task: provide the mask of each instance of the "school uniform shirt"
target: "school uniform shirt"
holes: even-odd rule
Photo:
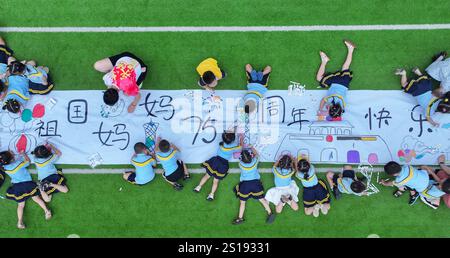
[[[8,77],[8,89],[7,94],[5,98],[5,100],[12,99],[16,99],[19,103],[24,104],[28,101],[30,97],[29,88],[29,82],[27,78],[23,76],[17,75],[13,75]]]
[[[249,83],[247,86],[247,90],[248,90],[245,96],[244,97],[244,102],[245,102],[250,99],[254,100],[257,103],[255,104],[259,104],[260,99],[262,99],[264,95],[268,90],[264,85],[257,83]]]
[[[248,181],[258,179],[260,179],[260,177],[257,166],[259,162],[259,160],[258,158],[254,158],[251,163],[245,163],[241,161],[239,162],[239,166],[241,171],[240,176],[240,181]]]
[[[351,184],[355,181],[351,178],[345,177],[341,178],[338,178],[337,180],[337,184],[338,190],[342,193],[351,194],[359,196],[362,196],[362,194],[353,192],[351,188]]]
[[[236,152],[238,152],[242,150],[242,148],[243,147],[239,146],[239,142],[236,141],[229,144],[225,143],[219,147],[219,148],[217,152],[217,156],[227,160],[231,160],[232,159],[232,155]]]
[[[446,194],[446,193],[439,189],[438,186],[437,182],[433,180],[430,180],[429,186],[422,192],[420,194],[426,198],[429,199],[433,200],[434,199],[438,199],[444,195]]]
[[[431,64],[430,65],[430,66],[425,69],[428,74],[433,78],[438,81],[440,81],[441,87],[445,90],[442,92],[445,92],[450,91],[450,58],[448,58],[444,60],[437,60]]]
[[[11,183],[15,184],[18,183],[32,181],[32,178],[30,174],[26,168],[31,164],[22,157],[20,157],[20,158],[10,164],[6,165],[3,166],[6,174],[11,177]]]
[[[343,109],[345,109],[346,101],[346,95],[348,91],[348,88],[344,86],[339,84],[333,83],[328,90],[326,99],[326,103],[330,104],[333,103],[340,104]]]
[[[429,176],[427,172],[423,170],[418,170],[416,169],[412,166],[408,165],[404,165],[400,173],[395,179],[394,184],[398,186],[406,186],[410,188],[414,189],[419,192],[423,192],[429,185],[429,180],[430,182]]]
[[[154,169],[153,171],[153,166],[156,166],[156,161],[150,156],[143,153],[141,153],[132,158],[131,162],[135,168],[135,171],[136,175],[135,180],[136,184],[145,184],[151,181],[152,181],[155,176]]]
[[[1,63],[0,64],[0,74],[5,74],[7,72],[8,68],[7,69],[7,64]],[[7,85],[7,77],[3,77],[5,78],[1,79],[2,83]]]
[[[309,170],[308,173],[308,179],[305,179],[305,173],[299,172],[297,173],[297,177],[301,182],[304,187],[312,187],[318,184],[318,180],[317,176],[315,172],[315,169],[313,165],[311,165]]]
[[[428,117],[432,116],[435,112],[437,108],[437,107],[441,101],[439,98],[434,97],[431,91],[428,91],[424,93],[415,97],[417,101],[422,108],[423,110],[423,114],[427,117]]]
[[[212,58],[207,58],[198,65],[196,69],[199,75],[202,76],[205,72],[209,71],[213,73],[217,80],[222,79],[222,72],[219,67],[216,60]]]
[[[293,170],[291,168],[290,170],[286,169],[281,169],[277,167],[273,166],[272,171],[274,175],[274,183],[276,187],[286,187],[290,185],[292,181]]]
[[[166,153],[160,152],[156,152],[156,157],[158,161],[159,161],[165,172],[164,171],[165,176],[168,176],[177,170],[178,166],[177,161],[177,151],[172,148],[170,148],[170,150]]]
[[[25,73],[24,74],[31,82],[39,84],[44,84],[44,83],[43,79],[48,77],[46,76],[48,76],[45,70],[41,68],[35,67],[31,65],[27,64],[26,67]]]
[[[42,158],[36,158],[34,161],[36,168],[38,176],[38,180],[42,181],[44,179],[51,175],[57,174],[57,169],[54,164],[57,160],[59,158],[57,154],[53,154],[49,157],[44,159]]]

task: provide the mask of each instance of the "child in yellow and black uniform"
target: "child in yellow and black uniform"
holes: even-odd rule
[[[226,77],[226,73],[219,67],[216,60],[212,58],[208,58],[204,60],[197,66],[196,70],[200,76],[198,83],[199,86],[205,89],[212,90],[217,86],[218,81]]]
[[[69,190],[66,184],[66,180],[62,173],[62,169],[58,169],[55,167],[55,163],[61,155],[61,151],[58,150],[55,146],[51,144],[45,145],[40,145],[36,147],[32,153],[35,157],[34,162],[35,163],[39,181],[38,186],[42,197],[45,202],[50,202],[53,194],[60,192],[67,193]]]
[[[123,178],[127,181],[133,184],[140,185],[144,185],[148,183],[153,180],[155,176],[154,167],[156,167],[156,161],[153,154],[149,150],[143,142],[139,142],[135,144],[134,149],[135,153],[132,158],[131,162],[135,168],[135,172],[130,171],[123,173]]]
[[[352,194],[357,196],[361,196],[366,195],[366,185],[360,180],[356,176],[355,172],[350,165],[345,165],[342,173],[337,174],[330,171],[326,174],[327,180],[333,192],[334,196],[337,200],[341,198],[341,193]]]
[[[240,200],[240,205],[239,212],[238,216],[232,223],[236,225],[244,222],[244,214],[246,206],[246,201],[251,198],[255,199],[260,201],[266,211],[268,215],[266,221],[268,223],[272,223],[275,218],[275,214],[272,212],[268,202],[264,197],[264,188],[261,181],[257,166],[259,161],[257,150],[252,147],[251,152],[248,150],[242,150],[241,155],[239,166],[241,170],[240,177],[240,182],[234,189],[235,194]]]
[[[17,227],[20,229],[24,229],[25,225],[23,221],[23,215],[26,201],[30,198],[42,208],[45,214],[45,219],[48,220],[52,217],[52,213],[47,207],[44,201],[40,198],[37,184],[33,182],[30,174],[27,169],[30,163],[30,160],[26,154],[21,154],[20,158],[16,160],[13,153],[9,151],[0,152],[0,163],[3,167],[4,172],[9,176],[10,176],[12,185],[7,189],[6,198],[18,202],[17,212],[18,220]]]
[[[42,66],[37,66],[36,62],[32,60],[25,62],[26,69],[24,75],[30,80],[29,85],[29,90],[31,94],[45,95],[49,93],[53,90],[54,86],[53,81],[49,73],[49,68]]]
[[[326,66],[330,59],[324,52],[320,51],[321,63],[318,71],[316,75],[316,80],[320,82],[320,86],[328,89],[327,95],[322,100],[318,112],[318,116],[326,116],[326,120],[331,121],[342,121],[342,115],[345,111],[346,105],[346,96],[349,89],[349,85],[352,79],[352,71],[349,70],[352,60],[353,52],[356,47],[350,40],[343,40],[347,48],[347,57],[340,71],[330,74],[326,74]]]
[[[25,65],[17,61],[13,61],[8,67],[7,78],[8,82],[8,86],[6,94],[4,97],[3,105],[2,109],[10,112],[16,114],[20,112],[23,107],[28,101],[30,99],[29,84],[29,80],[25,77],[24,73],[25,69]]]
[[[422,108],[425,116],[428,122],[434,126],[439,126],[439,123],[434,121],[431,117],[435,112],[450,113],[450,107],[447,99],[447,103],[434,94],[432,87],[432,80],[427,75],[423,75],[417,67],[412,70],[418,77],[409,81],[408,81],[405,69],[397,69],[395,74],[401,76],[401,82],[402,88],[405,92],[410,94],[416,99],[418,103]],[[439,90],[436,91],[436,95],[439,94]]]
[[[3,94],[7,86],[7,75],[8,67],[12,62],[16,60],[13,56],[14,52],[13,50],[6,46],[6,43],[3,38],[0,37],[0,99]]]
[[[208,181],[210,177],[214,177],[211,191],[207,198],[208,202],[214,200],[214,195],[218,187],[219,181],[224,179],[227,176],[229,168],[229,160],[232,158],[233,154],[242,150],[243,138],[241,137],[239,141],[236,141],[236,134],[233,132],[224,132],[222,135],[222,141],[219,145],[219,150],[217,151],[217,155],[204,162],[203,162],[202,166],[206,169],[206,173],[201,180],[198,186],[193,191],[199,193],[203,185]]]
[[[258,106],[261,100],[263,99],[264,95],[268,90],[268,83],[270,75],[272,70],[271,66],[266,66],[262,71],[258,71],[253,68],[249,63],[245,67],[247,78],[247,91],[243,98],[245,110],[246,113],[251,114],[257,111]]]
[[[182,161],[178,159],[177,155],[180,150],[174,145],[169,143],[167,140],[161,139],[158,137],[155,150],[157,159],[160,163],[164,171],[163,177],[174,189],[178,191],[183,189],[183,185],[177,182],[182,179],[186,180],[190,178],[188,170],[186,166]]]

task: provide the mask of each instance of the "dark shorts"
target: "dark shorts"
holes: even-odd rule
[[[344,170],[342,174],[343,174],[343,178],[345,177],[353,179],[355,179],[355,175],[356,175],[354,170]],[[337,173],[333,175],[333,180],[332,180],[335,186],[336,185],[337,187],[337,180],[339,177],[339,173],[338,175]]]
[[[56,174],[51,175],[43,179],[42,182],[49,182],[58,185],[65,186],[67,181],[63,175],[62,172],[62,170],[58,170]],[[56,189],[56,188],[50,187],[43,190],[49,195],[52,194],[60,192]]]
[[[207,84],[203,81],[202,77],[200,77],[198,83],[200,86],[206,86]],[[221,73],[222,73],[222,77],[221,79],[225,78],[226,76],[226,74],[224,70],[220,69]]]
[[[40,194],[36,183],[32,181],[28,181],[26,182],[16,183],[11,185],[7,190],[6,193],[6,198],[10,200],[16,201],[18,203],[23,202],[32,197],[37,196]]]
[[[333,73],[324,75],[324,76],[320,82],[320,86],[324,88],[329,88],[333,83],[342,85],[348,88],[350,83],[352,79],[353,74],[352,71],[348,70],[342,70],[344,71],[340,71]]]
[[[315,206],[317,204],[323,204],[330,203],[330,195],[327,187],[325,183],[321,180],[319,180],[317,185],[310,187],[304,187],[303,190],[303,199],[304,207],[307,208]]]
[[[4,184],[6,177],[5,173],[2,171],[0,171],[0,187]]]
[[[15,52],[8,47],[4,45],[0,45],[0,63],[8,64],[8,58],[12,56],[14,53]]]
[[[256,180],[245,181],[241,181],[234,189],[234,191],[237,197],[238,198],[243,201],[246,201],[251,198],[256,199],[260,199],[264,198],[264,188],[261,181],[258,179],[254,179]]]
[[[247,83],[258,83],[263,85],[267,87],[270,75],[270,73],[263,75],[261,79],[257,78],[258,77],[253,74],[253,75],[250,73],[246,72],[247,78]],[[258,73],[262,73],[262,72],[254,70],[252,72]]]
[[[223,179],[227,176],[229,168],[229,161],[219,156],[215,156],[206,161],[202,163],[202,167],[204,167],[206,171],[207,174],[219,180]]]
[[[429,77],[424,75],[419,77],[415,79],[412,79],[404,89],[405,92],[410,94],[413,96],[418,96],[429,91],[432,91],[432,81]]]
[[[53,90],[54,86],[54,85],[51,77],[49,73],[47,79],[48,84],[46,85],[40,84],[29,81],[29,92],[32,94],[45,95],[49,93]]]
[[[173,183],[174,183],[183,178],[184,176],[184,169],[183,162],[178,160],[177,161],[178,167],[173,173],[168,176],[167,176],[164,174],[163,174],[165,179]]]
[[[130,173],[127,179],[127,181],[133,184],[136,184],[135,180],[136,176],[136,173],[131,171],[127,171],[127,173]]]
[[[109,59],[113,65],[114,66],[115,66],[118,60],[123,57],[129,57],[134,59],[138,61],[142,68],[146,67],[146,71],[141,73],[139,77],[138,77],[136,82],[138,86],[139,85],[143,82],[146,76],[148,71],[148,69],[147,65],[143,62],[144,61],[135,55],[129,52],[124,52],[110,57],[109,58]]]

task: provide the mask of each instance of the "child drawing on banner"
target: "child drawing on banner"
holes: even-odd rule
[[[202,163],[202,167],[204,167],[206,171],[205,175],[202,178],[198,186],[195,187],[194,192],[199,193],[206,182],[213,176],[213,182],[211,192],[208,194],[207,199],[209,201],[213,201],[215,197],[215,193],[218,187],[220,181],[224,179],[227,176],[229,168],[229,162],[232,158],[234,153],[242,151],[243,141],[243,137],[240,137],[238,142],[236,139],[236,135],[235,132],[224,132],[222,135],[222,142],[220,142],[218,152],[217,150],[217,155]]]
[[[410,165],[401,165],[394,161],[389,161],[384,167],[384,171],[390,176],[394,176],[394,181],[390,181],[389,179],[380,180],[380,184],[387,186],[396,186],[398,189],[392,194],[397,198],[401,196],[406,190],[410,191],[409,205],[414,205],[421,193],[425,191],[429,185],[430,180],[427,171],[421,169],[417,169]]]
[[[9,151],[0,152],[0,162],[2,169],[11,179],[11,184],[6,192],[6,198],[17,202],[17,215],[18,219],[17,226],[18,229],[25,229],[25,224],[23,220],[24,212],[26,201],[30,198],[40,206],[44,212],[46,221],[47,220],[51,219],[52,215],[51,211],[47,207],[45,203],[39,195],[38,186],[33,180],[27,168],[30,164],[30,158],[24,153],[20,154],[19,158],[15,160],[14,154]]]
[[[439,172],[439,170],[434,171],[434,169],[428,166],[422,166],[421,169],[426,170],[431,178],[428,187],[424,191],[420,193],[420,198],[423,203],[434,209],[436,209],[439,207],[441,198],[442,197],[447,194],[450,194],[450,178],[448,177],[443,178],[437,175]]]
[[[423,75],[419,68],[415,67],[412,71],[416,76],[416,78],[408,80],[405,69],[397,69],[395,74],[401,76],[401,86],[404,91],[405,92],[412,95],[416,100],[423,110],[423,114],[431,125],[439,128],[440,124],[432,119],[433,114],[436,112],[446,113],[450,113],[450,106],[448,102],[442,102],[442,99],[437,96],[439,95],[438,91],[433,91],[431,78],[426,75]]]
[[[198,83],[198,85],[204,89],[211,91],[215,91],[214,90],[218,83],[218,81],[226,77],[226,73],[219,67],[216,60],[212,58],[208,58],[204,60],[197,66],[197,68],[196,69],[200,77]]]
[[[436,170],[436,174],[439,179],[435,181],[440,182],[443,180],[449,179],[450,177],[450,167],[445,164],[446,158],[447,157],[443,154],[438,157],[438,159],[439,169]],[[450,193],[448,193],[443,196],[442,197],[443,200],[445,204],[449,209],[450,207]]]
[[[182,161],[178,159],[179,149],[168,141],[159,137],[158,137],[155,150],[156,158],[160,163],[164,171],[163,177],[175,190],[179,191],[183,189],[183,185],[178,182],[182,179],[186,180],[190,178],[190,175],[186,166]]]
[[[342,66],[341,70],[334,73],[326,73],[326,66],[330,59],[323,51],[320,51],[321,63],[318,71],[316,75],[316,80],[320,82],[320,86],[324,88],[328,88],[328,91],[325,97],[321,100],[319,109],[317,113],[319,120],[337,121],[341,121],[346,108],[346,96],[349,89],[349,86],[353,76],[353,72],[349,69],[352,62],[353,52],[356,47],[354,43],[348,40],[343,40],[347,48],[347,56],[345,61]]]
[[[443,94],[450,91],[450,58],[447,58],[447,54],[448,55],[446,51],[442,51],[433,57],[433,63],[428,66],[425,70],[428,74],[431,77],[435,80],[441,83],[439,88],[440,94]]]
[[[156,166],[156,162],[153,152],[152,154],[145,144],[141,142],[139,142],[134,145],[134,150],[135,152],[132,157],[131,162],[135,168],[135,172],[131,171],[126,171],[128,172],[123,173],[123,179],[133,184],[140,185],[144,185],[150,182],[154,179],[155,175],[154,169]]]
[[[295,176],[299,179],[303,186],[303,197],[304,211],[306,215],[312,215],[317,218],[320,214],[320,211],[323,215],[327,215],[330,208],[330,201],[331,203],[330,195],[328,189],[326,185],[322,180],[318,178],[315,171],[315,167],[308,161],[306,157],[299,157],[296,167],[297,172]]]
[[[25,72],[25,76],[30,80],[29,86],[29,90],[31,94],[45,95],[49,93],[54,89],[54,85],[49,73],[49,68],[44,66],[37,66],[36,61],[32,60],[28,61],[22,61],[26,66]]]
[[[253,68],[249,63],[245,67],[247,78],[247,91],[243,98],[244,102],[244,107],[246,107],[246,113],[252,114],[256,112],[258,106],[264,95],[268,90],[268,83],[270,74],[272,70],[270,66],[266,66],[262,71],[258,71]]]
[[[58,160],[62,153],[52,144],[49,143],[45,145],[40,145],[36,147],[32,153],[34,156],[34,163],[35,163],[39,181],[38,186],[42,197],[45,202],[49,203],[52,199],[53,194],[60,192],[63,193],[67,193],[69,190],[66,184],[67,180],[62,173],[62,169],[56,168],[55,163]]]
[[[8,72],[9,76],[7,77],[8,81],[8,88],[3,100],[3,105],[2,109],[15,114],[19,113],[24,106],[30,98],[29,85],[29,81],[24,74],[26,66],[18,61],[13,61],[8,67]]]
[[[0,99],[2,99],[2,95],[3,95],[8,83],[7,80],[7,75],[8,67],[12,62],[16,60],[14,56],[13,57],[14,51],[9,48],[6,44],[5,40],[4,39],[0,37]]]
[[[289,155],[283,155],[277,160],[273,166],[272,170],[274,177],[274,181],[275,187],[270,188],[265,195],[265,199],[269,202],[274,204],[276,208],[276,213],[281,213],[285,205],[288,204],[294,211],[298,211],[298,197],[299,189],[296,183],[292,178],[295,173],[295,167],[294,158]]]
[[[246,149],[241,152],[241,155],[239,165],[241,171],[240,174],[240,183],[235,186],[234,190],[236,197],[240,199],[240,206],[238,216],[232,223],[236,225],[240,224],[244,222],[244,216],[246,205],[247,200],[251,198],[260,201],[267,213],[266,223],[272,223],[275,219],[275,214],[272,212],[268,202],[264,197],[264,188],[260,179],[260,175],[257,167],[259,162],[259,157],[257,151],[252,146],[250,150]]]
[[[342,193],[355,195],[358,196],[362,196],[367,195],[366,186],[361,180],[356,177],[356,173],[350,165],[344,165],[342,173],[327,172],[326,177],[334,196],[336,200],[340,199]]]
[[[134,97],[134,99],[128,107],[128,112],[133,114],[141,97],[140,89],[147,74],[147,66],[140,58],[129,52],[124,52],[117,55],[102,59],[98,61],[94,64],[94,68],[99,72],[106,73],[103,78],[105,85],[109,88],[104,92],[103,99],[105,104],[113,106],[119,101],[119,91],[123,91],[125,95]]]

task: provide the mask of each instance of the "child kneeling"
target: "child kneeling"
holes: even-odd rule
[[[171,144],[166,140],[158,138],[158,143],[157,141],[155,152],[156,150],[156,158],[161,164],[164,170],[163,177],[168,183],[174,187],[174,189],[178,191],[183,189],[183,185],[177,182],[181,179],[186,180],[190,178],[186,165],[182,161],[177,159],[177,154],[179,150],[175,145]]]
[[[139,142],[134,145],[134,149],[135,153],[132,157],[131,162],[135,168],[135,172],[128,171],[123,174],[123,179],[133,184],[140,185],[144,185],[148,183],[154,179],[155,175],[154,169],[156,166],[156,161],[152,153],[148,149],[143,142]]]
[[[329,171],[326,175],[328,182],[336,199],[341,199],[341,193],[350,194],[361,196],[366,195],[366,185],[361,181],[357,179],[355,172],[350,165],[345,165],[342,173],[338,174]]]

